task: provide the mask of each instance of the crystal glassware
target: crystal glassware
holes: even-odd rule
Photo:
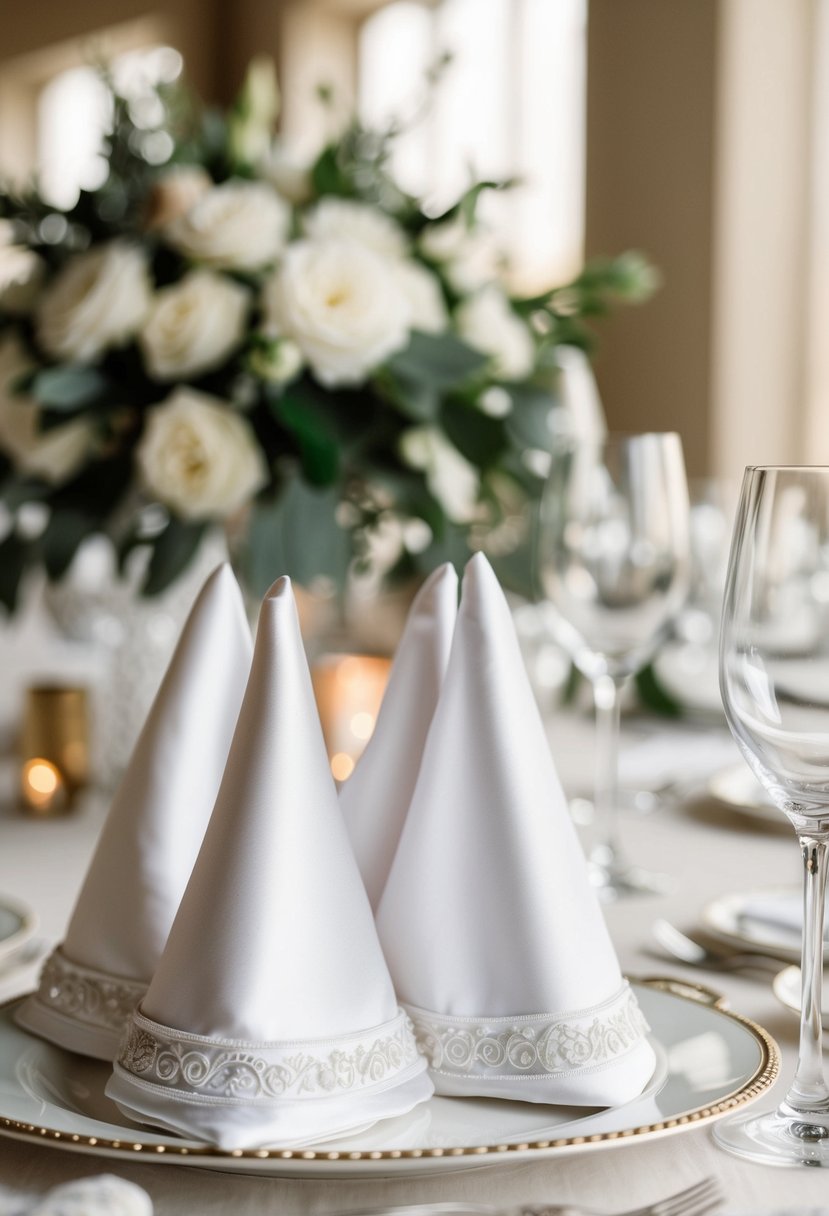
[[[591,877],[603,898],[614,899],[624,894],[660,889],[661,882],[625,861],[618,842],[618,744],[621,689],[627,680],[650,660],[686,599],[690,572],[688,495],[681,441],[676,433],[648,433],[558,444],[553,452],[550,473],[543,497],[539,541],[539,575],[543,590],[557,612],[559,639],[593,689],[597,723],[594,819],[595,843],[589,854]]]
[[[742,1115],[722,1123],[714,1133],[719,1144],[735,1153],[768,1164],[829,1166],[829,1095],[822,1065],[821,1010],[824,905],[829,840],[829,467],[753,467],[746,470],[734,529],[723,609],[720,649],[720,686],[728,724],[745,758],[777,808],[790,820],[800,843],[804,865],[801,1022],[799,1055],[795,1077],[783,1101],[774,1112]]]

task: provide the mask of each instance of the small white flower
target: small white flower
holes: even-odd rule
[[[306,161],[302,160],[281,142],[275,142],[261,162],[259,168],[261,175],[274,186],[280,195],[294,205],[300,205],[307,202],[313,196],[313,185],[310,167]]]
[[[170,243],[184,255],[214,268],[249,270],[259,269],[275,261],[287,239],[290,217],[289,205],[266,183],[233,180],[206,191],[188,212],[168,225],[165,232]]]
[[[330,240],[298,241],[290,246],[279,270],[264,289],[266,320],[275,333],[294,339],[318,380],[327,387],[359,383],[391,354],[407,344],[409,310],[390,261],[354,241]]]
[[[465,293],[477,290],[497,277],[499,269],[499,253],[490,233],[480,228],[470,229],[459,216],[428,226],[422,232],[419,243],[421,251],[429,259],[442,265],[446,276],[451,284],[458,292]]]
[[[36,313],[36,337],[43,350],[54,359],[86,362],[95,361],[107,348],[124,344],[135,335],[145,319],[150,303],[151,284],[144,256],[139,249],[122,241],[112,241],[71,258],[43,294]]]
[[[361,202],[333,197],[324,197],[305,217],[303,223],[305,233],[311,240],[346,239],[358,243],[378,254],[391,259],[400,259],[405,256],[407,244],[406,236],[402,228],[390,217],[373,206]]]
[[[0,311],[14,315],[25,315],[31,312],[43,282],[46,266],[42,258],[32,250],[18,245],[5,245],[0,242]]]
[[[395,273],[408,305],[409,313],[409,328],[436,334],[447,329],[449,322],[448,313],[440,285],[435,275],[418,262],[407,259],[396,264]]]
[[[18,470],[43,479],[51,484],[59,484],[69,479],[89,458],[95,439],[95,427],[87,418],[79,418],[44,431],[40,430],[40,406],[29,397],[14,392],[13,387],[20,377],[33,370],[34,365],[13,332],[0,341],[0,447],[10,456]]]
[[[195,165],[181,165],[170,169],[157,178],[150,191],[145,222],[149,229],[163,228],[179,217],[185,215],[212,186],[212,179],[204,169]]]
[[[140,336],[140,342],[149,374],[160,380],[170,380],[202,373],[220,366],[242,341],[250,297],[245,289],[225,276],[203,270],[191,272],[180,281],[157,292]]]
[[[227,516],[250,500],[267,480],[268,472],[264,457],[249,423],[219,399],[186,387],[178,389],[163,403],[151,410],[136,456],[145,487],[162,503],[185,519],[200,519]]]
[[[274,338],[261,347],[254,347],[248,357],[248,369],[257,377],[271,384],[286,384],[295,378],[301,370],[304,362],[301,350],[295,342],[287,338]]]
[[[411,467],[424,472],[428,488],[441,505],[449,519],[458,523],[468,522],[476,515],[480,485],[479,473],[454,446],[438,428],[426,426],[406,430],[400,438],[400,453],[403,461]]]
[[[505,380],[520,380],[529,375],[533,368],[535,359],[534,343],[528,327],[513,311],[505,294],[496,284],[491,284],[461,304],[456,315],[458,333],[471,346],[490,356],[495,376]]]
[[[513,402],[509,393],[499,385],[492,385],[483,392],[478,399],[478,405],[482,413],[494,418],[502,418],[509,415],[513,407]]]

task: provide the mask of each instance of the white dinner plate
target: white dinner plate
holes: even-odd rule
[[[727,894],[711,902],[703,910],[701,919],[706,929],[716,937],[742,948],[748,947],[761,952],[768,952],[784,961],[799,962],[801,954],[801,931],[785,923],[785,912],[790,906],[793,899],[799,902],[800,894],[799,888],[783,887]],[[776,923],[775,906],[780,905],[781,923]],[[756,916],[756,907],[762,903],[764,916]],[[829,958],[829,942],[824,941],[824,956]]]
[[[775,995],[784,1006],[799,1016],[801,1007],[801,971],[799,966],[792,965],[780,971],[773,980],[773,990]],[[824,1030],[829,1031],[829,974],[824,974],[822,994],[822,1023]]]
[[[0,895],[0,961],[6,961],[32,937],[36,927],[35,915],[20,903]]]
[[[786,816],[773,805],[766,792],[745,763],[740,763],[719,772],[710,778],[707,788],[709,796],[724,804],[731,810],[747,817],[755,823],[791,834],[793,829]]]
[[[773,1082],[780,1067],[777,1045],[760,1026],[722,1008],[716,993],[677,980],[649,979],[633,983],[651,1030],[659,1064],[643,1096],[619,1108],[590,1110],[486,1099],[433,1098],[405,1117],[383,1121],[360,1134],[312,1149],[224,1151],[131,1124],[104,1095],[109,1066],[56,1048],[17,1027],[12,1017],[17,1000],[0,1007],[0,1134],[90,1154],[159,1163],[195,1166],[269,1176],[341,1178],[439,1173],[507,1162],[514,1163],[590,1149],[599,1149],[683,1131],[726,1114],[762,1095]]]

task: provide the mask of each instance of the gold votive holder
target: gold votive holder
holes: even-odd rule
[[[30,687],[26,693],[20,742],[20,790],[22,810],[35,817],[49,817],[71,811],[77,795],[89,782],[90,759],[88,698],[86,688],[48,684]]]
[[[356,654],[328,654],[317,659],[312,668],[313,685],[324,736],[333,775],[338,782],[343,782],[349,777],[373,732],[391,666],[391,660],[386,657]]]

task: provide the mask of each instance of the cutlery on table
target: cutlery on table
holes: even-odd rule
[[[713,1179],[707,1178],[689,1187],[653,1203],[611,1214],[604,1213],[575,1204],[531,1204],[500,1208],[491,1205],[461,1202],[379,1207],[350,1212],[343,1216],[704,1216],[717,1210],[723,1204],[718,1185]]]
[[[682,932],[665,919],[657,919],[652,926],[652,934],[662,949],[676,959],[688,965],[723,971],[756,970],[777,973],[784,964],[784,960],[769,954],[750,950],[734,951],[725,946],[721,949],[708,945]]]

